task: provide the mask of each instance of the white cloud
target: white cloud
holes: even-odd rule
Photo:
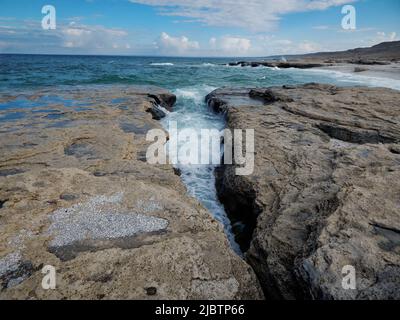
[[[192,53],[200,48],[199,42],[189,40],[186,36],[178,37],[174,37],[169,35],[163,31],[160,37],[155,44],[157,49],[163,54],[174,55],[188,54]]]
[[[210,48],[212,51],[216,51],[216,55],[220,55],[239,56],[248,54],[251,48],[251,40],[245,38],[237,37],[225,36],[218,39],[216,38],[211,38],[209,42]]]
[[[193,19],[211,26],[228,26],[239,27],[256,31],[267,31],[272,29],[276,26],[282,15],[297,12],[324,10],[330,7],[342,5],[357,1],[358,0],[195,0],[129,0],[130,2],[159,7],[162,15],[176,16]]]
[[[220,56],[233,56],[237,57],[242,56],[264,56],[277,55],[300,54],[316,52],[325,50],[323,49],[325,48],[316,43],[308,40],[302,40],[296,41],[289,39],[279,38],[274,35],[256,35],[245,38],[238,36],[233,37],[231,36],[225,36],[218,38],[214,37],[209,40],[209,49],[206,53],[206,55]]]
[[[302,41],[304,42],[300,42],[297,47],[297,53],[313,53],[318,51],[321,49],[319,45],[315,43],[308,41]]]
[[[63,41],[62,46],[68,48],[81,48],[116,49],[122,46],[126,46],[124,38],[128,35],[126,31],[117,29],[110,29],[100,26],[96,26],[78,25],[72,21],[68,26],[60,28],[60,36]]]
[[[60,53],[92,53],[99,54],[130,53],[130,47],[132,42],[127,31],[120,29],[115,29],[97,25],[86,25],[78,23],[74,21],[66,23],[61,21],[57,25],[57,29],[50,32],[43,30],[40,25],[36,21],[24,20],[13,26],[4,26],[0,25],[0,34],[4,43],[0,48],[1,52]]]
[[[395,41],[397,38],[397,36],[396,32],[392,32],[387,34],[384,32],[377,32],[377,39],[376,41],[384,42],[385,41]]]
[[[300,40],[296,41],[291,39],[279,38],[274,35],[258,35],[251,38],[252,44],[249,54],[252,56],[260,56],[279,55],[300,54],[321,51],[325,48],[316,43],[308,40]]]

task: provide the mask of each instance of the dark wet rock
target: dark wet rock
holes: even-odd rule
[[[154,239],[167,233],[166,229],[157,231],[139,233],[129,236],[116,238],[108,237],[110,238],[90,239],[84,239],[75,241],[69,244],[59,245],[51,245],[48,247],[48,251],[64,262],[70,261],[76,258],[81,254],[86,252],[98,252],[108,250],[114,248],[119,248],[125,250],[131,250],[154,244]]]
[[[309,84],[299,86],[266,88],[250,90],[222,88],[210,94],[207,99],[212,108],[226,113],[228,128],[255,128],[255,172],[248,176],[235,176],[235,166],[223,166],[217,175],[217,186],[220,198],[229,213],[242,216],[242,221],[256,219],[254,230],[241,231],[246,235],[252,233],[250,247],[246,254],[246,260],[253,266],[268,298],[283,299],[400,299],[400,254],[399,238],[400,230],[399,207],[400,173],[400,103],[400,93],[394,90],[379,88],[340,88],[332,85]],[[357,277],[357,290],[345,290],[342,286],[342,268],[348,265],[354,266]]]
[[[157,288],[153,287],[148,287],[150,288],[145,288],[146,294],[149,296],[155,296],[157,293]]]
[[[107,173],[98,171],[96,171],[92,174],[96,177],[103,177],[107,175]]]
[[[154,99],[155,103],[156,104],[161,106],[170,111],[172,111],[172,109],[174,105],[176,102],[176,96],[166,92],[164,93],[160,93],[156,95],[152,94],[149,94],[149,97],[153,99]]]
[[[365,65],[388,65],[391,63],[389,62],[382,61],[370,60],[359,59],[357,60],[349,60],[348,62],[352,64]]]
[[[266,67],[275,68],[287,69],[289,68],[308,69],[322,67],[327,65],[328,64],[303,61],[299,62],[299,61],[284,62],[278,61],[262,61],[254,62],[248,61],[250,62],[243,61],[245,62],[237,62],[227,64],[230,66],[253,67],[258,67],[262,66]]]
[[[215,170],[217,192],[220,200],[224,205],[230,220],[233,226],[233,230],[236,236],[236,241],[240,246],[242,251],[245,252],[249,249],[258,216],[262,209],[257,207],[255,190],[252,187],[250,183],[246,185],[241,183],[241,191],[239,194],[236,190],[237,187],[235,179],[227,179],[230,175],[226,175],[228,170],[234,170],[234,167],[220,167]],[[233,172],[230,174],[235,175]]]
[[[4,205],[8,200],[8,199],[4,200],[0,200],[0,209],[2,209]]]
[[[177,168],[172,169],[174,170],[174,174],[178,176],[181,176],[182,174],[182,173],[181,169]]]
[[[395,154],[396,154],[400,155],[400,145],[392,145],[390,146],[389,147],[389,151]]]
[[[0,176],[4,177],[14,175],[15,175],[25,172],[21,169],[12,168],[10,169],[0,169]]]
[[[153,106],[148,109],[147,108],[147,112],[151,113],[152,117],[156,120],[160,120],[166,116],[166,113],[162,110],[161,110],[157,104],[153,104]]]

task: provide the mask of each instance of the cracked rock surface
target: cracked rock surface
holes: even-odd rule
[[[152,128],[163,129],[154,118],[154,106],[158,105],[171,111],[176,97],[158,87],[123,87],[75,88],[71,90],[44,90],[16,96],[1,96],[0,103],[8,103],[13,110],[0,111],[0,299],[261,299],[263,295],[255,275],[250,266],[235,254],[229,245],[222,228],[196,200],[188,196],[182,182],[170,165],[150,165],[146,163],[146,151],[149,144],[145,138],[147,131]],[[43,275],[40,270],[48,264],[56,268],[56,290],[44,290],[41,286]],[[12,121],[8,114],[19,114]]]
[[[255,129],[255,168],[252,176],[235,176],[235,166],[224,166],[219,171],[217,184],[219,195],[229,213],[253,224],[248,241],[246,257],[255,270],[268,298],[303,299],[400,299],[400,92],[388,89],[356,87],[342,88],[330,85],[309,84],[298,86],[277,87],[258,89],[236,89],[224,88],[216,90],[207,97],[207,101],[215,110],[226,113],[228,128]],[[342,268],[349,265],[356,269],[356,290],[345,290],[342,286]]]

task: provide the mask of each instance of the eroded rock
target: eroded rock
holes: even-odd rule
[[[400,299],[400,159],[399,154],[400,130],[400,92],[381,88],[341,88],[329,85],[309,84],[300,86],[259,89],[217,89],[206,98],[214,109],[225,111],[228,128],[255,129],[255,174],[243,177],[235,175],[235,166],[224,166],[219,171],[217,184],[220,196],[228,211],[234,214],[242,214],[242,220],[256,220],[255,228],[249,242],[250,247],[246,254],[247,260],[254,268],[267,296],[271,298],[358,299]],[[345,290],[342,286],[342,268],[348,265],[355,266],[357,281],[357,290]],[[265,102],[260,105],[260,98]]]
[[[69,91],[45,90],[26,97],[33,106],[29,116],[3,123],[0,138],[0,196],[2,207],[0,213],[0,275],[2,283],[0,299],[231,299],[258,299],[264,296],[250,266],[233,252],[219,223],[194,199],[187,195],[185,187],[170,165],[149,165],[143,158],[150,142],[146,141],[145,131],[153,128],[162,129],[161,125],[146,111],[156,103],[170,111],[176,97],[161,89],[129,86],[108,88],[76,89]],[[43,275],[40,270],[46,264],[56,268],[57,282],[55,290],[44,290],[41,286]],[[54,103],[50,98],[42,99],[49,96],[61,97]],[[61,117],[47,117],[48,111]]]

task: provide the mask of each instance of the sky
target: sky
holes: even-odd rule
[[[0,53],[76,54],[118,55],[221,57],[264,56],[307,53],[311,52],[344,50],[357,47],[366,47],[386,41],[395,41],[400,39],[400,0],[200,0],[4,0],[0,0]],[[356,28],[352,30],[343,29],[342,20],[346,14],[342,14],[342,7],[349,4],[355,8]],[[55,29],[43,29],[42,20],[47,16],[41,10],[46,4],[55,8]]]

